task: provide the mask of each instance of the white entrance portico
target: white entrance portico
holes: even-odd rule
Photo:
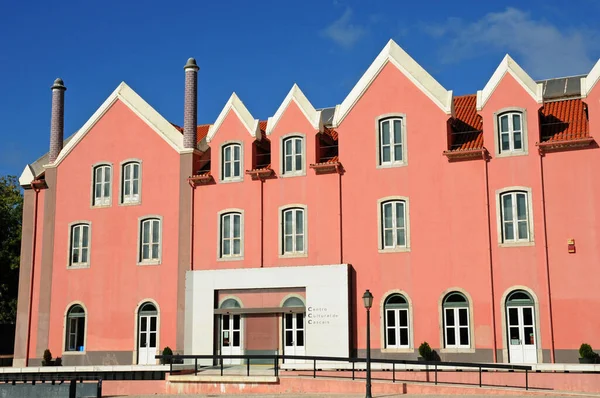
[[[263,289],[304,288],[306,296],[306,314],[291,314],[284,318],[283,330],[284,330],[282,353],[289,351],[292,346],[296,355],[349,357],[349,315],[348,264],[307,266],[188,271],[186,275],[186,285],[184,353],[190,355],[211,355],[215,353],[215,343],[222,344],[223,338],[215,339],[215,330],[225,331],[223,325],[214,325],[220,318],[215,314],[223,311],[215,308],[215,298],[218,291],[236,289]],[[241,311],[255,312],[261,308],[247,308],[245,304]]]

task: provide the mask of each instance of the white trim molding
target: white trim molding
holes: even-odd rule
[[[390,40],[382,50],[348,95],[336,110],[333,126],[338,127],[367,90],[388,62],[392,63],[397,68],[447,115],[451,115],[453,110],[453,96],[451,90],[447,90],[439,83],[393,40]]]
[[[393,196],[387,196],[377,200],[377,221],[378,243],[378,252],[381,254],[385,253],[406,252],[410,252],[410,210],[409,197],[395,195]],[[405,211],[405,238],[406,246],[396,246],[392,248],[384,248],[383,229],[383,222],[382,207],[385,202],[395,202],[399,201],[404,203]]]
[[[268,118],[266,130],[266,136],[270,135],[278,123],[291,102],[294,101],[298,106],[301,111],[310,123],[315,129],[320,131],[322,129],[321,112],[316,110],[298,86],[296,83],[293,86],[274,115],[274,116]]]
[[[475,335],[474,330],[475,326],[474,319],[474,303],[472,298],[466,290],[458,287],[453,287],[448,289],[447,289],[440,295],[438,300],[439,322],[440,352],[443,353],[475,353]],[[469,347],[452,347],[446,348],[445,343],[445,331],[444,308],[444,300],[452,292],[457,292],[463,295],[467,299],[469,312]]]
[[[595,86],[600,80],[600,58],[591,70],[587,76],[581,78],[581,94],[583,98],[587,97]]]
[[[134,316],[134,322],[135,326],[134,331],[134,346],[132,363],[139,364],[139,359],[138,355],[139,347],[139,319],[140,317],[139,312],[142,306],[147,303],[150,303],[154,305],[157,311],[157,327],[156,346],[157,354],[162,354],[160,343],[160,319],[160,307],[155,299],[147,298],[140,301],[137,305],[135,309]]]
[[[502,157],[521,156],[528,155],[528,136],[527,109],[519,107],[506,107],[493,112],[494,138],[494,144],[495,156],[498,158]],[[501,151],[500,140],[500,124],[498,119],[505,113],[521,113],[521,119],[522,151],[517,151],[513,150]],[[511,135],[511,141],[513,138]]]
[[[138,233],[137,246],[137,259],[136,263],[138,266],[153,265],[159,265],[162,263],[163,245],[163,217],[159,215],[155,214],[149,214],[142,216],[138,217],[137,222],[138,224],[137,229]],[[158,259],[154,259],[142,260],[142,232],[142,223],[148,220],[159,220],[159,238]],[[152,232],[150,230],[150,235]]]
[[[248,132],[251,136],[259,140],[261,139],[261,133],[258,119],[254,119],[244,104],[234,92],[227,102],[213,125],[210,126],[205,142],[210,143],[212,140],[227,116],[230,110],[233,110]]]
[[[224,142],[219,145],[219,163],[218,161],[219,172],[218,174],[220,183],[224,183],[243,182],[245,176],[244,169],[244,160],[245,162],[244,153],[245,150],[243,141],[235,140],[229,140]],[[223,154],[225,147],[230,145],[240,145],[240,176],[234,177],[224,178],[224,158]],[[233,155],[233,150],[232,152],[232,161],[231,159],[232,175],[233,173],[234,164]]]
[[[29,186],[34,179],[35,181],[35,175],[30,165],[28,164],[27,164],[24,169],[19,178],[19,183],[22,187]]]
[[[534,216],[533,209],[532,190],[530,187],[520,186],[511,186],[495,190],[496,211],[497,239],[499,247],[508,247],[531,246],[535,245],[534,226]],[[503,235],[503,228],[501,196],[504,194],[510,192],[523,192],[527,194],[528,218],[527,220],[528,224],[529,239],[526,241],[511,241],[505,242]]]
[[[307,162],[309,161],[307,157],[307,138],[306,134],[298,132],[294,132],[284,135],[279,138],[279,164],[278,168],[279,172],[279,178],[286,178],[291,177],[306,176]],[[285,158],[285,150],[284,146],[286,140],[296,137],[301,138],[302,142],[302,170],[298,170],[290,171],[285,172],[284,164]],[[295,158],[292,161],[293,165],[295,162]]]
[[[176,128],[154,109],[132,89],[124,82],[122,82],[69,141],[60,152],[58,157],[52,164],[44,165],[45,168],[52,167],[57,167],[95,125],[118,99],[129,108],[143,121],[158,134],[175,150],[179,153],[184,149],[183,144],[183,135]]]
[[[278,258],[304,258],[308,257],[308,208],[305,204],[293,203],[278,207],[278,242]],[[292,210],[295,209],[301,209],[303,212],[303,219],[304,225],[303,234],[304,240],[303,251],[298,251],[290,253],[285,253],[283,240],[284,238],[284,220],[283,213],[288,210]],[[294,232],[295,234],[295,227]]]
[[[477,91],[477,96],[476,107],[477,111],[481,111],[501,81],[507,73],[511,75],[537,103],[541,104],[543,101],[543,85],[540,83],[536,83],[507,53],[483,89]]]
[[[384,293],[380,301],[380,340],[381,352],[392,353],[414,353],[414,331],[413,308],[412,301],[409,296],[404,290],[394,289]],[[396,294],[403,296],[406,300],[408,304],[408,335],[409,333],[408,339],[409,347],[387,347],[386,342],[386,332],[385,303],[387,299]]]
[[[91,264],[92,244],[92,222],[88,220],[76,220],[68,224],[68,231],[67,254],[67,269],[81,269],[90,268]],[[72,258],[72,235],[74,226],[87,225],[88,227],[88,244],[87,248],[88,252],[88,259],[86,263],[79,263],[73,266],[71,262]]]
[[[245,250],[244,251],[245,241],[245,227],[244,223],[245,213],[244,209],[238,208],[227,208],[217,212],[217,241],[216,250],[217,248],[216,259],[218,262],[239,261],[244,260]],[[222,217],[228,214],[240,214],[240,254],[238,255],[222,256],[222,245],[223,241],[222,232]],[[230,247],[233,253],[233,246]]]

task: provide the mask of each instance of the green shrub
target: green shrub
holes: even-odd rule
[[[434,351],[432,350],[430,346],[427,342],[423,342],[419,347],[418,351],[419,351],[420,356],[426,360],[427,361],[429,361],[433,359],[433,355]]]
[[[589,344],[585,343],[584,343],[580,345],[579,353],[581,358],[593,359],[598,357],[598,354],[594,352],[592,348]]]
[[[164,356],[172,356],[173,354],[172,349],[169,347],[167,346],[163,349],[162,354]],[[161,364],[171,364],[172,362],[172,358],[167,359],[163,358],[161,358]]]
[[[51,366],[52,364],[52,355],[49,349],[46,349],[43,355],[42,366]]]

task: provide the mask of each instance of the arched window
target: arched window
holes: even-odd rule
[[[502,242],[526,242],[530,241],[530,214],[528,192],[524,191],[509,191],[501,194],[499,198],[501,205],[500,210],[501,214],[502,236]]]
[[[94,166],[93,175],[93,193],[93,206],[107,206],[111,204],[111,188],[112,166],[104,164],[102,165]]]
[[[282,170],[283,174],[301,174],[304,170],[304,145],[303,138],[298,136],[293,136],[283,140],[283,159]]]
[[[509,363],[537,363],[538,359],[538,355],[537,350],[540,345],[538,332],[536,322],[535,310],[536,306],[533,297],[527,292],[523,290],[515,290],[508,295],[506,299],[506,322],[508,345]]]
[[[402,164],[405,162],[404,157],[404,140],[403,118],[396,117],[394,118],[388,118],[380,120],[379,125],[379,133],[378,137],[379,145],[379,165],[384,166],[389,166]]]
[[[408,348],[410,345],[410,328],[409,305],[407,300],[403,295],[395,293],[391,295],[386,299],[384,304],[385,340],[385,348]]]
[[[156,263],[160,262],[161,254],[161,243],[162,239],[161,224],[161,220],[158,218],[145,218],[140,221],[140,240],[139,249],[140,263]]]
[[[228,309],[241,308],[241,306],[239,302],[235,299],[231,298],[228,298],[221,303],[220,308],[223,309]]]
[[[240,179],[242,176],[242,148],[240,144],[229,144],[222,147],[222,180],[229,180]]]
[[[140,202],[140,182],[141,174],[140,172],[141,168],[140,163],[136,161],[124,163],[122,169],[122,182],[121,193],[122,191],[121,203],[131,204]]]
[[[498,118],[498,135],[500,146],[499,144],[500,153],[513,152],[522,152],[524,147],[524,137],[522,123],[522,112],[507,112],[499,115]]]
[[[86,316],[85,311],[81,305],[75,304],[68,310],[67,315],[66,334],[65,351],[84,351],[85,333]]]
[[[221,242],[220,247],[220,258],[237,257],[241,257],[243,248],[242,241],[243,222],[241,213],[237,212],[231,212],[229,213],[225,213],[220,216],[220,238]]]
[[[292,297],[287,298],[283,304],[283,307],[305,307],[305,305],[303,301],[300,298],[292,296]]]
[[[443,305],[444,339],[444,344],[446,348],[470,348],[470,325],[469,320],[470,314],[469,303],[467,299],[462,293],[456,292],[451,292],[444,298]]]
[[[71,226],[70,233],[70,243],[69,266],[85,266],[89,265],[89,258],[90,254],[89,250],[90,246],[90,225],[86,223],[79,223]]]

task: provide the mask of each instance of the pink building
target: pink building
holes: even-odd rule
[[[337,356],[364,355],[367,317],[360,297],[367,288],[375,295],[371,319],[373,356],[416,359],[419,344],[427,340],[443,360],[525,363],[576,362],[581,342],[600,347],[600,319],[594,315],[600,303],[597,285],[600,257],[600,185],[593,182],[594,171],[600,169],[600,151],[593,137],[600,124],[600,61],[587,75],[535,81],[507,54],[484,87],[474,95],[454,96],[391,40],[342,102],[331,108],[317,110],[295,84],[272,117],[260,122],[234,93],[213,125],[197,125],[197,65],[191,58],[185,66],[185,113],[183,129],[166,120],[123,82],[73,136],[63,140],[64,84],[59,78],[52,87],[52,122],[49,153],[25,167],[20,181],[25,191],[22,251],[14,366],[37,365],[47,347],[66,364],[149,364],[165,345],[183,354],[275,353]]]

